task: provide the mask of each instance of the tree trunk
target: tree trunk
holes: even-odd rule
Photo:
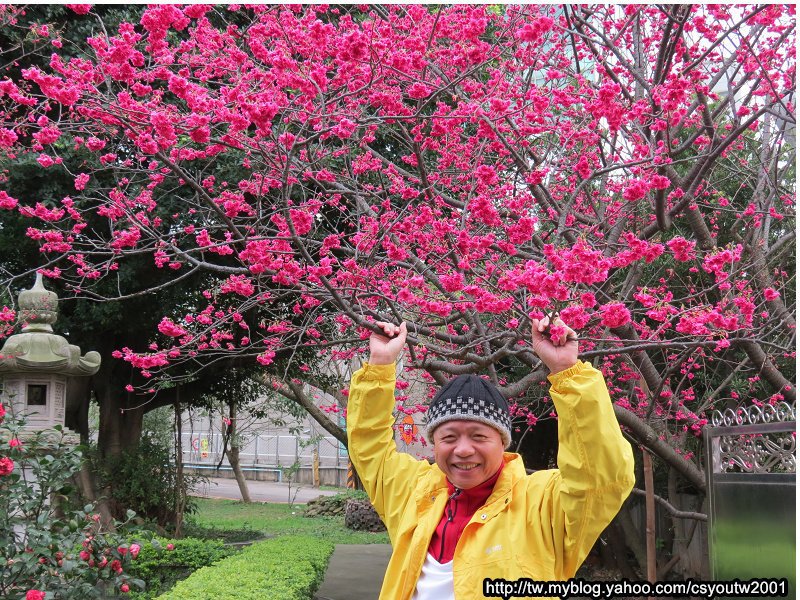
[[[645,490],[646,492],[645,500],[646,514],[646,534],[647,566],[647,580],[655,584],[657,573],[656,543],[655,520],[655,509],[652,459],[647,450],[642,449]]]
[[[647,573],[647,563],[646,550],[643,544],[639,530],[634,523],[629,511],[624,508],[618,514],[617,518],[624,534],[625,543],[635,556],[639,569],[643,573]]]
[[[231,402],[229,406],[229,418],[230,422],[229,429],[229,442],[228,459],[235,477],[241,494],[242,502],[248,504],[252,502],[249,492],[249,489],[240,464],[240,448],[238,442],[235,402]]]
[[[139,443],[142,430],[144,410],[144,399],[124,391],[124,379],[120,373],[115,373],[115,360],[104,360],[99,371],[93,378],[94,387],[100,409],[100,418],[98,438],[98,447],[101,457],[108,457],[117,456],[125,450],[133,447]]]
[[[627,552],[628,548],[625,541],[625,535],[620,522],[615,518],[607,529],[609,542],[616,560],[616,565],[623,577],[633,581],[638,580],[639,577],[630,565],[628,561]]]
[[[79,472],[73,475],[73,480],[85,500],[89,503],[95,504],[96,509],[100,515],[100,525],[105,531],[115,532],[114,519],[105,495],[98,500],[96,489],[96,482],[93,471],[91,471],[88,463],[84,461]]]
[[[252,502],[249,492],[248,486],[241,467],[239,457],[240,451],[239,447],[232,438],[228,455],[229,461],[238,485],[243,502],[248,504]]]
[[[185,506],[185,500],[184,473],[182,455],[182,426],[180,402],[176,395],[174,406],[175,440],[176,491],[175,522],[175,531],[174,535],[177,539],[181,536],[181,532]]]

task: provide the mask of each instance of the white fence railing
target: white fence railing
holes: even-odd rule
[[[319,467],[346,467],[348,462],[347,451],[341,443],[331,436],[311,438],[300,436],[260,434],[251,437],[244,442],[240,448],[240,462],[243,467],[284,468],[290,467],[297,463],[302,467],[312,466],[314,449],[318,451]],[[223,441],[221,433],[212,431],[194,431],[182,434],[182,457],[184,463],[203,465],[218,465],[222,457]],[[226,455],[221,465],[229,465]]]

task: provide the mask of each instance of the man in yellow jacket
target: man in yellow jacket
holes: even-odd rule
[[[427,435],[433,445],[435,465],[397,451],[393,431],[395,364],[406,342],[406,324],[377,323],[385,335],[373,334],[370,339],[370,359],[352,378],[348,404],[347,427],[350,456],[373,504],[387,527],[393,548],[380,596],[381,600],[465,600],[484,597],[484,579],[514,582],[525,578],[537,581],[564,580],[573,577],[601,532],[611,521],[632,489],[634,481],[632,449],[621,434],[602,375],[588,363],[578,361],[577,335],[556,318],[561,335],[553,342],[546,333],[548,322],[533,320],[533,350],[550,370],[551,395],[559,418],[558,468],[527,475],[520,455],[503,451],[510,445],[511,427],[507,403],[493,385],[474,375],[458,376],[443,387],[429,406]],[[531,596],[531,589],[523,586],[503,597]]]

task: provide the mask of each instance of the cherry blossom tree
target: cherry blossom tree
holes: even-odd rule
[[[297,378],[285,374],[307,352],[341,362],[359,356],[374,320],[408,321],[411,333],[404,368],[434,383],[464,372],[486,372],[513,402],[522,429],[552,415],[544,389],[546,370],[529,350],[529,319],[556,312],[580,334],[582,356],[605,372],[623,429],[694,489],[705,490],[697,441],[712,409],[795,400],[794,7],[781,5],[473,6],[155,6],[145,9],[141,20],[107,32],[99,25],[82,53],[62,50],[57,30],[35,30],[55,47],[47,68],[30,67],[0,81],[0,148],[4,170],[33,153],[42,169],[70,174],[75,192],[55,202],[0,193],[0,208],[30,219],[27,236],[41,244],[41,271],[78,296],[105,302],[147,293],[202,275],[198,299],[167,307],[149,348],[119,348],[114,357],[126,361],[157,391],[163,380],[224,360],[257,361],[279,392],[309,405]],[[117,277],[121,264],[145,257],[168,276],[156,287]],[[322,378],[316,369],[301,363],[307,382]],[[90,5],[75,5],[71,10],[94,19]],[[14,306],[7,305],[0,318],[13,323]],[[100,283],[117,280],[114,295]]]

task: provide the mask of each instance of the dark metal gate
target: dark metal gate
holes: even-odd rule
[[[796,432],[795,408],[784,403],[714,413],[711,426],[705,430],[709,518],[709,546],[711,574],[714,580],[746,580],[758,578],[786,578],[789,582],[789,598],[795,597],[796,460],[795,456]]]

